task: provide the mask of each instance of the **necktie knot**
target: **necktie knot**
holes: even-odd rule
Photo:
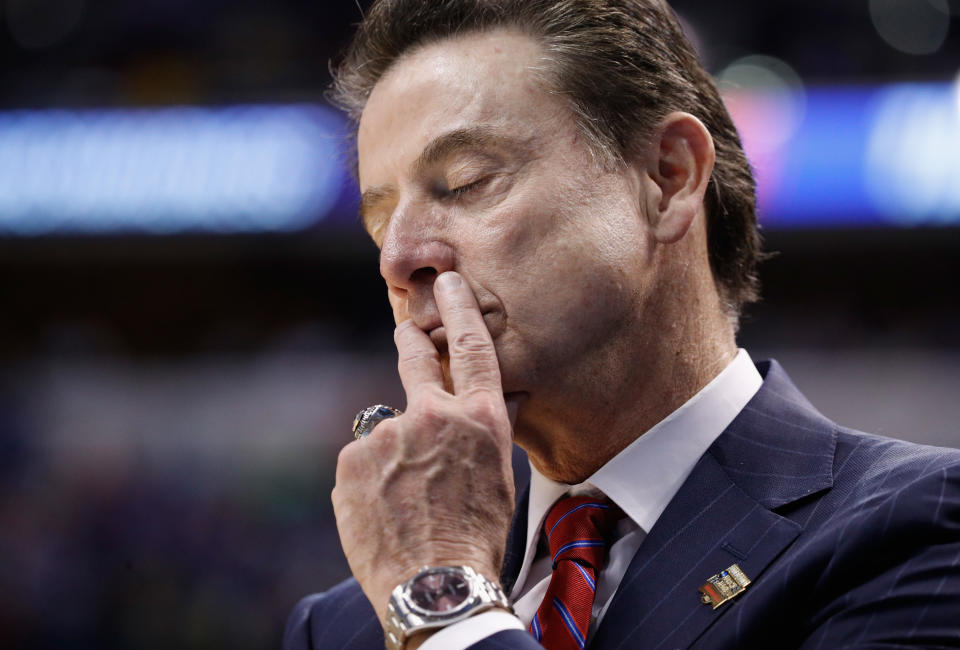
[[[560,560],[574,560],[581,564],[586,564],[596,569],[602,567],[614,528],[618,519],[622,517],[622,512],[605,497],[576,496],[560,499],[550,510],[544,524],[544,531],[554,567]]]

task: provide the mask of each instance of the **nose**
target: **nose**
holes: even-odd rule
[[[454,252],[449,243],[440,238],[438,229],[432,226],[429,221],[398,213],[391,219],[381,247],[380,262],[380,272],[391,289],[409,292],[425,288],[432,290],[432,283],[438,275],[454,268]]]

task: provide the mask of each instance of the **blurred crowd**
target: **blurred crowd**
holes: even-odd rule
[[[375,402],[403,405],[389,340],[392,324],[376,271],[376,254],[357,228],[332,235],[318,227],[307,234],[165,237],[0,237],[0,579],[0,648],[277,648],[285,618],[297,599],[348,576],[328,502],[338,448],[350,440],[349,425],[356,410]],[[742,338],[754,357],[779,356],[804,391],[829,415],[846,424],[935,444],[960,446],[956,392],[960,385],[959,306],[953,284],[960,262],[960,239],[955,228],[936,231],[770,233],[770,246],[782,253],[763,269],[766,300],[748,315]],[[0,0],[0,111],[20,109],[323,102],[329,60],[342,47],[365,2],[234,0]],[[781,1],[764,3],[680,0],[674,3],[712,72],[757,53],[786,64],[804,83],[849,84],[859,81],[953,80],[960,71],[960,4],[943,0]],[[338,228],[352,219],[352,200],[339,203]],[[858,394],[837,392],[838,385],[861,387]],[[834,374],[836,383],[805,380]],[[899,423],[921,423],[908,432]]]

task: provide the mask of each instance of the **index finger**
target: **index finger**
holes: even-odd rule
[[[485,390],[503,394],[498,361],[493,343],[473,293],[461,276],[454,272],[445,272],[438,277],[433,286],[438,309],[445,329],[449,354],[450,373],[455,395],[466,391]]]

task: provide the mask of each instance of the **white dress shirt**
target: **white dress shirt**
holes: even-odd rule
[[[635,440],[584,482],[573,486],[552,481],[532,467],[528,512],[526,550],[519,574],[510,596],[517,616],[501,610],[484,612],[438,631],[425,641],[421,650],[461,650],[502,630],[527,628],[543,598],[552,575],[549,553],[537,558],[538,544],[543,523],[552,505],[564,495],[603,494],[622,509],[626,516],[618,524],[615,539],[598,580],[590,632],[590,638],[602,619],[632,559],[645,537],[691,472],[699,459],[761,387],[762,380],[747,352],[741,348],[732,362],[702,389],[679,408]]]

